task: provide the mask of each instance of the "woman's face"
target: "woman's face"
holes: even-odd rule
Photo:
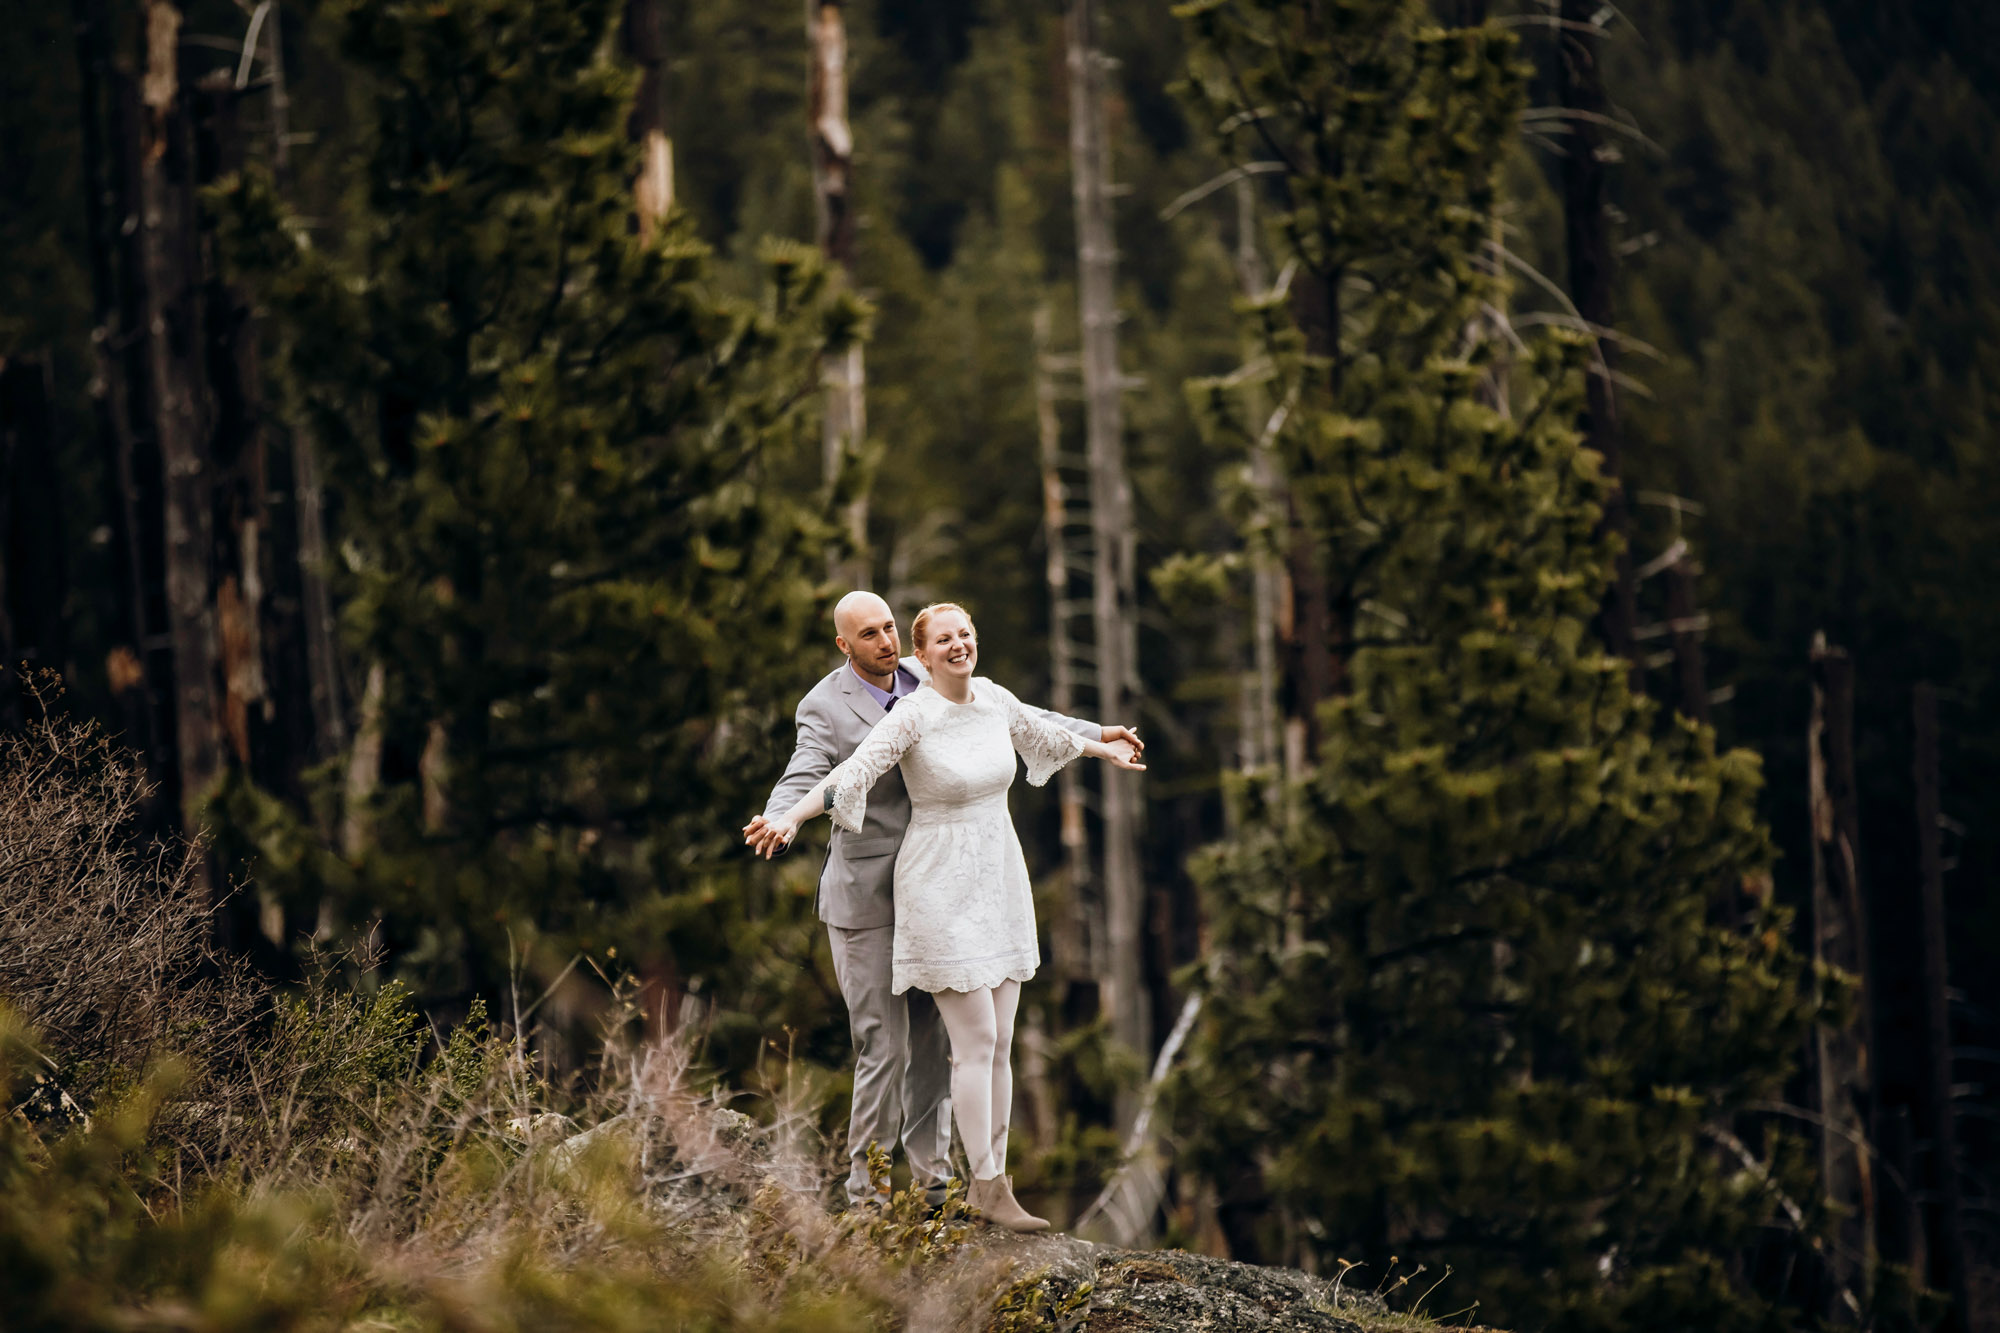
[[[959,611],[944,611],[932,616],[926,624],[922,643],[916,646],[926,668],[932,675],[958,679],[969,679],[975,670],[978,655],[976,635],[968,618]]]

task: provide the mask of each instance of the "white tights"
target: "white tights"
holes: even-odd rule
[[[1013,1031],[1019,1001],[1020,983],[1009,979],[994,987],[965,992],[945,990],[932,995],[949,1035],[951,1051],[951,1098],[960,1135],[975,1179],[990,1179],[1004,1171],[1012,1091],[1010,1054]]]

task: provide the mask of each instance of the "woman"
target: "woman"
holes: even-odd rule
[[[895,864],[893,990],[898,995],[913,987],[932,993],[947,1030],[952,1052],[951,1101],[973,1175],[967,1201],[990,1219],[1015,1231],[1038,1231],[1049,1225],[1020,1206],[1003,1171],[1012,1090],[1010,1048],[1021,983],[1033,976],[1040,959],[1028,873],[1007,806],[1017,752],[1027,761],[1029,781],[1038,786],[1080,753],[1142,771],[1131,743],[1089,741],[1024,708],[1008,690],[975,675],[977,634],[968,613],[953,603],[926,606],[912,624],[913,649],[930,680],[894,708],[850,757],[779,819],[774,831],[788,844],[805,821],[827,811],[847,830],[861,830],[869,789],[900,762],[911,803],[911,819]]]

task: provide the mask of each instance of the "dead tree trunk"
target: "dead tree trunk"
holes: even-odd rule
[[[172,651],[175,747],[182,819],[190,834],[200,826],[200,807],[224,769],[214,608],[212,468],[209,449],[211,417],[203,354],[205,322],[195,196],[194,144],[178,56],[182,15],[172,0],[147,0],[145,8],[146,68],[141,90],[140,235],[147,311],[146,340],[154,424],[163,477],[167,629]]]
[[[1095,0],[1072,0],[1068,24],[1070,142],[1077,228],[1079,304],[1092,526],[1093,632],[1099,720],[1112,724],[1136,721],[1135,535],[1132,518],[1130,486],[1123,460],[1122,373],[1118,358],[1115,243],[1111,217],[1110,154],[1106,127],[1103,59],[1095,47]],[[1143,979],[1142,886],[1137,836],[1140,814],[1140,786],[1124,774],[1108,774],[1101,788],[1107,952],[1106,1001],[1115,1038],[1142,1057],[1150,1051],[1148,998]],[[1137,1103],[1120,1111],[1121,1131],[1137,1116]]]
[[[672,142],[668,134],[665,81],[666,45],[660,0],[626,0],[624,31],[627,54],[641,71],[641,80],[628,124],[629,134],[641,149],[641,168],[635,191],[637,223],[642,243],[649,243],[658,235],[674,203]]]
[[[219,718],[226,767],[262,788],[305,801],[304,772],[315,756],[317,731],[311,700],[309,626],[302,613],[298,572],[298,524],[272,503],[274,487],[253,307],[246,292],[222,279],[223,264],[213,232],[204,232],[202,240],[205,376],[210,407],[209,492],[212,517],[213,643],[218,660]],[[206,186],[244,168],[247,153],[239,111],[250,66],[245,60],[237,79],[220,70],[203,79],[192,99],[197,184]],[[227,947],[261,953],[265,966],[278,969],[284,960],[265,946],[282,947],[291,933],[282,905],[274,897],[242,895],[217,919]],[[261,7],[245,42],[253,47],[259,30],[276,22],[274,7]]]
[[[314,727],[316,755],[324,761],[339,753],[347,743],[337,629],[328,577],[328,546],[325,530],[325,502],[316,444],[303,424],[295,430],[292,440],[294,499],[297,511],[298,562],[308,670],[308,691]]]
[[[1665,571],[1670,638],[1677,674],[1680,712],[1704,725],[1712,721],[1700,635],[1704,622],[1698,610],[1692,557],[1684,551]]]
[[[386,671],[380,660],[370,663],[360,700],[354,742],[346,760],[340,849],[349,860],[359,858],[371,847],[374,825],[373,799],[380,782],[385,723]]]
[[[270,82],[272,170],[281,184],[288,179],[290,167],[290,101],[284,61],[282,33],[282,9],[274,1],[267,15],[264,30]]]
[[[1070,547],[1080,512],[1073,504],[1075,488],[1064,479],[1058,376],[1076,373],[1079,358],[1052,351],[1052,311],[1045,304],[1037,309],[1033,321],[1037,423],[1046,549],[1045,581],[1049,597],[1050,707],[1063,714],[1077,713],[1077,644],[1071,628],[1079,612]],[[1050,971],[1063,1012],[1087,1012],[1096,1006],[1096,968],[1102,931],[1093,912],[1097,906],[1080,765],[1068,765],[1057,776],[1062,863],[1060,900],[1050,924]],[[1061,1133],[1057,1110],[1061,1099],[1053,1086],[1048,1055],[1051,1042],[1043,1012],[1033,1007],[1022,1016],[1023,1090],[1037,1144],[1045,1151],[1053,1149]]]
[[[265,558],[269,540],[267,457],[258,396],[258,367],[248,300],[219,279],[219,264],[210,255],[202,304],[206,322],[207,377],[213,410],[210,456],[216,529],[212,559],[215,572],[215,630],[220,659],[222,733],[237,768],[267,780],[295,764],[293,756],[273,752],[262,733],[278,717],[266,674]],[[204,81],[196,96],[197,182],[207,183],[242,167],[236,91],[226,75]],[[261,733],[253,762],[253,729]]]
[[[18,727],[25,718],[14,674],[20,670],[67,672],[64,609],[68,578],[62,529],[61,478],[55,455],[56,436],[47,356],[0,357],[0,727]]]
[[[852,282],[856,217],[852,189],[853,138],[848,116],[845,24],[841,0],[807,0],[807,23],[812,59],[808,101],[818,242],[828,261]],[[824,404],[823,425],[824,472],[830,486],[839,474],[844,456],[858,450],[865,437],[865,370],[861,344],[857,342],[827,358],[823,371]],[[859,586],[866,583],[867,498],[857,493],[847,504],[844,523],[854,554],[847,571],[849,583]]]
[[[1812,833],[1812,941],[1814,962],[1837,968],[1859,979],[1861,992],[1858,1014],[1841,1028],[1823,1024],[1815,1030],[1816,1100],[1822,1122],[1819,1133],[1822,1184],[1828,1198],[1845,1211],[1830,1261],[1838,1288],[1864,1294],[1871,1280],[1875,1257],[1875,1190],[1869,1147],[1876,1141],[1872,1119],[1872,973],[1867,933],[1868,921],[1860,881],[1859,817],[1853,746],[1853,672],[1846,651],[1828,646],[1822,633],[1815,636],[1811,656],[1813,690],[1808,739],[1809,798]],[[1835,1306],[1832,1317],[1845,1323],[1854,1313]]]
[[[1243,740],[1238,760],[1245,773],[1270,773],[1279,762],[1278,719],[1278,600],[1281,594],[1281,575],[1271,530],[1259,532],[1250,552],[1252,605],[1251,668],[1241,707]],[[1239,285],[1246,299],[1258,300],[1267,294],[1268,277],[1257,237],[1256,186],[1250,177],[1242,176],[1235,182],[1236,244],[1233,258]],[[1269,440],[1259,438],[1251,455],[1252,483],[1265,510],[1266,525],[1282,524],[1277,466]]]
[[[1630,550],[1631,525],[1629,505],[1623,486],[1622,447],[1613,380],[1617,352],[1607,335],[1613,326],[1614,259],[1606,210],[1606,168],[1617,156],[1600,128],[1609,111],[1599,63],[1604,34],[1598,23],[1599,6],[1589,0],[1561,0],[1560,82],[1563,105],[1570,110],[1568,151],[1562,162],[1565,228],[1570,294],[1579,315],[1594,337],[1595,350],[1587,379],[1586,442],[1602,456],[1602,472],[1611,483],[1602,524],[1621,541],[1613,586],[1604,604],[1601,621],[1607,646],[1616,654],[1633,661],[1637,608],[1636,587]],[[1636,664],[1631,674],[1635,689],[1643,683]]]
[[[270,546],[267,562],[276,576],[269,591],[276,600],[297,599],[297,612],[282,625],[279,679],[270,685],[281,710],[294,718],[292,726],[307,729],[292,745],[296,759],[331,759],[346,742],[344,703],[333,602],[326,575],[325,493],[315,443],[303,421],[290,430],[289,458],[293,521],[282,531],[266,529],[280,540]],[[270,0],[257,9],[245,44],[254,49],[261,40],[268,77],[271,114],[270,165],[282,189],[289,181],[290,154],[289,101],[284,61],[282,9]],[[242,150],[233,142],[221,170],[235,170]],[[304,699],[303,709],[291,702],[294,694]],[[255,350],[245,331],[244,350]],[[248,367],[254,382],[254,360]]]
[[[1285,568],[1280,590],[1283,601],[1278,620],[1285,661],[1285,765],[1287,776],[1298,779],[1320,751],[1320,705],[1335,694],[1345,671],[1344,653],[1354,610],[1346,598],[1336,607],[1335,593],[1312,532],[1295,499],[1288,492],[1282,497],[1286,523]],[[1309,353],[1327,361],[1326,389],[1331,401],[1338,402],[1344,377],[1341,300],[1342,271],[1319,272],[1303,267],[1290,282],[1290,305]]]
[[[1051,347],[1051,311],[1045,306],[1037,310],[1034,320],[1037,413],[1046,545],[1045,577],[1050,599],[1050,707],[1060,714],[1076,713],[1075,644],[1069,629],[1074,612],[1069,555],[1070,489],[1061,476],[1061,433],[1055,374],[1059,366]],[[1062,914],[1051,932],[1052,969],[1059,987],[1090,974],[1092,967],[1088,915],[1092,874],[1081,773],[1071,764],[1058,773],[1060,835],[1064,858]]]
[[[1915,782],[1920,864],[1927,1064],[1926,1129],[1930,1144],[1931,1185],[1927,1224],[1930,1285],[1951,1295],[1952,1309],[1943,1327],[1951,1333],[1969,1333],[1970,1307],[1952,1086],[1952,1047],[1949,1006],[1947,930],[1943,892],[1941,769],[1936,689],[1928,682],[1920,682],[1914,692]]]
[[[105,0],[72,0],[80,100],[86,225],[91,263],[94,371],[91,387],[95,430],[103,459],[111,560],[117,572],[115,638],[104,663],[121,739],[140,752],[156,786],[144,809],[149,830],[168,822],[174,790],[170,659],[159,651],[165,594],[160,582],[159,469],[152,436],[139,212],[138,91],[134,80],[112,61],[114,27]]]

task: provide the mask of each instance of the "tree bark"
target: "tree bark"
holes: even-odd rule
[[[201,826],[201,806],[224,769],[214,608],[212,461],[210,455],[211,412],[203,356],[205,321],[195,195],[194,146],[178,55],[182,12],[169,0],[147,0],[145,7],[146,68],[141,90],[140,235],[147,312],[146,340],[155,434],[160,454],[165,545],[164,567],[168,637],[172,651],[175,750],[183,826],[192,836]]]
[[[340,843],[342,854],[350,860],[361,858],[372,845],[374,821],[372,803],[380,783],[385,724],[386,672],[382,661],[370,662],[359,706],[359,713],[353,746],[347,757],[343,795],[343,818]]]
[[[1605,334],[1614,324],[1613,290],[1615,265],[1606,210],[1606,167],[1617,158],[1595,118],[1609,114],[1599,63],[1603,37],[1594,0],[1561,0],[1560,83],[1563,106],[1579,114],[1570,119],[1568,149],[1562,163],[1566,248],[1571,299],[1593,335],[1595,349],[1587,379],[1586,443],[1600,454],[1602,473],[1612,485],[1606,499],[1602,527],[1620,541],[1613,583],[1600,614],[1605,641],[1613,653],[1633,661],[1638,599],[1630,550],[1631,528],[1629,504],[1623,485],[1622,444],[1612,375],[1617,361],[1615,346]],[[1644,684],[1636,660],[1630,675],[1635,690]]]
[[[143,807],[143,822],[151,832],[168,822],[174,788],[170,664],[162,660],[154,630],[164,619],[164,591],[160,583],[159,474],[150,421],[139,219],[138,91],[133,79],[112,61],[113,27],[105,0],[71,0],[80,98],[86,230],[91,264],[94,371],[90,388],[97,441],[101,450],[114,585],[115,628],[105,667],[121,739],[140,752],[156,786]]]
[[[641,243],[649,243],[658,235],[674,203],[672,142],[668,132],[664,74],[667,53],[660,0],[626,0],[624,31],[627,54],[641,70],[641,80],[628,123],[629,134],[641,149],[641,168],[635,191],[635,209]]]
[[[1136,700],[1136,535],[1133,528],[1130,485],[1123,460],[1122,376],[1117,349],[1116,254],[1110,203],[1110,153],[1106,125],[1102,59],[1095,46],[1096,0],[1072,0],[1068,22],[1070,141],[1077,227],[1079,304],[1093,544],[1091,573],[1099,721],[1130,724]],[[1128,775],[1107,773],[1101,789],[1107,958],[1106,1001],[1115,1038],[1142,1057],[1150,1052],[1149,1002],[1143,979],[1142,890],[1138,844],[1140,785]],[[1128,1129],[1138,1110],[1135,1098],[1121,1099],[1119,1129]]]
[[[1279,764],[1278,715],[1278,599],[1282,591],[1276,552],[1267,536],[1250,550],[1252,607],[1250,670],[1241,702],[1242,725],[1238,759],[1243,772],[1269,774]],[[1270,279],[1257,240],[1256,185],[1247,175],[1235,181],[1236,239],[1233,261],[1240,288],[1248,301],[1265,297]],[[1281,492],[1277,466],[1269,441],[1258,439],[1251,454],[1252,482],[1270,524],[1282,523]]]
[[[267,453],[259,400],[259,370],[248,299],[221,280],[219,259],[208,254],[202,306],[206,322],[207,377],[212,407],[210,461],[213,469],[215,628],[220,667],[222,733],[237,768],[269,782],[299,767],[302,756],[290,753],[283,734],[266,735],[278,717],[267,674],[266,556],[270,529]],[[204,81],[196,95],[197,183],[208,184],[243,167],[235,90],[226,75]]]
[[[17,727],[25,720],[14,673],[48,670],[67,674],[64,606],[68,584],[63,535],[60,472],[56,462],[49,358],[19,355],[0,358],[0,726]]]
[[[298,564],[307,664],[308,693],[314,729],[316,755],[324,761],[340,753],[346,743],[344,698],[335,615],[327,575],[328,561],[323,488],[315,442],[302,424],[292,435],[294,497],[297,513]]]
[[[241,294],[218,283],[210,297],[229,317],[214,327],[223,370],[216,379],[241,383],[253,470],[235,482],[222,501],[240,546],[247,533],[267,578],[256,601],[263,607],[269,672],[264,691],[283,722],[282,762],[259,778],[290,788],[296,798],[298,769],[309,759],[329,760],[344,748],[346,733],[336,623],[326,572],[325,497],[314,444],[303,421],[294,423],[277,459],[288,466],[292,512],[289,523],[276,521],[266,503],[252,507],[252,494],[268,498],[283,481],[268,475],[272,456],[257,391],[259,371],[249,303]],[[284,59],[282,8],[273,1],[259,6],[245,42],[261,43],[270,85],[270,166],[282,190],[290,179],[290,106]],[[245,152],[232,101],[217,87],[205,125],[205,181],[241,168]],[[219,435],[232,434],[226,411]],[[241,517],[248,513],[258,520],[246,529]],[[246,565],[254,563],[247,552],[236,558]],[[218,447],[230,453],[226,437]]]
[[[1927,1114],[1932,1184],[1927,1217],[1929,1284],[1950,1294],[1953,1306],[1943,1326],[1947,1333],[1970,1333],[1969,1277],[1963,1223],[1952,1085],[1952,1047],[1949,1006],[1947,930],[1943,892],[1941,771],[1936,689],[1928,682],[1920,682],[1914,691],[1915,781],[1920,865],[1922,881],[1923,979],[1926,1012]]]
[[[1844,650],[1828,646],[1823,634],[1815,636],[1811,654],[1813,686],[1808,742],[1809,801],[1812,832],[1812,945],[1814,962],[1837,968],[1860,980],[1859,1012],[1840,1028],[1823,1024],[1815,1030],[1816,1102],[1822,1120],[1819,1135],[1822,1184],[1828,1198],[1845,1211],[1830,1258],[1838,1289],[1865,1294],[1871,1283],[1876,1254],[1876,1198],[1869,1146],[1876,1141],[1873,1122],[1872,1018],[1873,984],[1866,910],[1860,880],[1859,814],[1854,762],[1852,665]],[[1836,1305],[1830,1312],[1835,1322],[1852,1322],[1859,1314]]]
[[[854,200],[852,194],[853,139],[848,117],[846,42],[843,6],[840,0],[807,0],[807,25],[812,58],[808,101],[818,242],[828,261],[852,283],[855,230]],[[858,449],[866,434],[864,358],[859,341],[827,357],[823,369],[823,447],[825,476],[830,486],[839,474],[844,455]],[[848,581],[858,587],[866,584],[867,497],[860,493],[849,501],[842,518],[854,554],[846,571]]]
[[[1074,666],[1076,649],[1070,630],[1073,608],[1069,554],[1069,488],[1060,476],[1061,432],[1056,402],[1055,361],[1050,347],[1052,315],[1045,305],[1035,313],[1036,395],[1046,547],[1045,578],[1050,600],[1050,706],[1058,713],[1075,714],[1077,706]],[[1076,765],[1066,765],[1057,775],[1064,890],[1061,915],[1051,928],[1051,967],[1057,987],[1066,988],[1093,974],[1089,909],[1092,875],[1081,775]]]
[[[1680,712],[1703,725],[1711,722],[1711,715],[1699,627],[1702,623],[1698,610],[1690,555],[1684,553],[1665,570],[1671,648],[1677,669]]]

